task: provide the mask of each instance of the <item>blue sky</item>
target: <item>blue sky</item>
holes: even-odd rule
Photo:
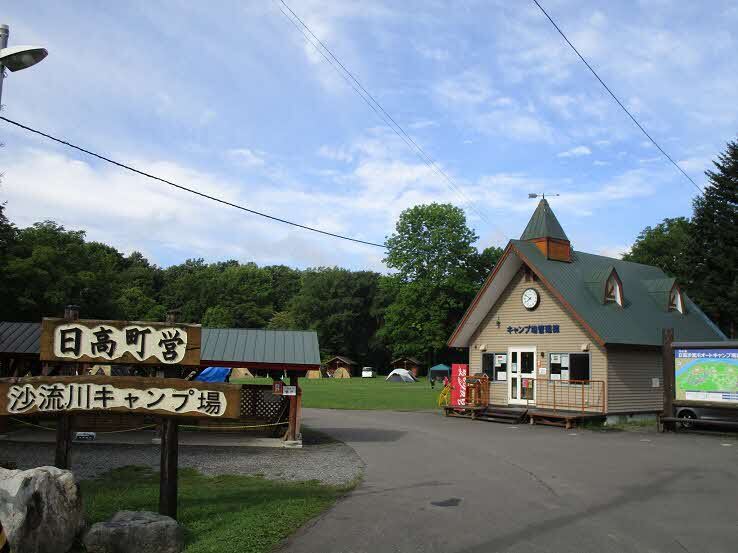
[[[608,96],[531,2],[350,2],[307,0],[287,2],[462,189],[463,197],[425,165],[373,113],[279,11],[276,1],[232,2],[56,2],[4,1],[1,20],[11,26],[10,45],[37,43],[47,46],[50,56],[37,67],[9,75],[3,91],[4,115],[182,183],[272,214],[331,231],[381,243],[403,208],[435,200],[463,206],[483,248],[519,236],[535,206],[527,192],[559,192],[551,204],[576,249],[612,255],[627,249],[642,228],[668,217],[689,215],[696,190],[645,139]],[[329,265],[383,270],[381,250],[311,234],[226,208],[110,167],[1,124],[0,170],[5,173],[0,189],[9,217],[21,226],[49,218],[127,251],[139,250],[163,266],[196,257],[306,266]],[[738,129],[738,70],[737,45],[738,8],[734,2],[680,2],[663,0],[608,2],[547,0],[543,3],[570,38],[652,134],[700,185],[704,171]]]

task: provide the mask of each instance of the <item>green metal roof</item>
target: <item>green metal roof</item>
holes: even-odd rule
[[[569,241],[569,240],[546,200],[542,199],[539,203],[523,233],[520,239],[525,240],[547,237]]]
[[[203,361],[222,362],[287,364],[310,365],[320,366],[320,356],[317,333],[313,331],[296,331],[230,328],[226,329],[202,328],[201,358]]]
[[[695,341],[726,340],[725,336],[691,300],[683,292],[685,314],[669,310],[662,296],[667,286],[673,283],[660,268],[577,251],[573,251],[571,263],[550,260],[532,243],[520,240],[512,240],[511,245],[563,298],[605,343],[618,344],[660,345],[662,328],[673,328],[676,340]],[[592,288],[593,280],[608,276],[614,268],[622,282],[624,302],[623,307],[610,303],[604,304]]]
[[[16,322],[4,322],[0,321],[0,353],[17,354],[39,354],[41,327],[40,323]]]

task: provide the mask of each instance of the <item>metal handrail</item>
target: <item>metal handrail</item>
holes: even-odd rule
[[[605,413],[606,385],[604,380],[555,380],[535,379],[535,386],[537,387],[535,405],[540,408],[550,408],[554,411],[560,410]]]

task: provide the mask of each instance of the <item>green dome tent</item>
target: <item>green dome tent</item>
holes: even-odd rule
[[[443,379],[444,376],[448,376],[450,379],[451,371],[450,367],[444,364],[437,364],[429,369],[427,375],[429,380],[434,377],[438,380],[439,379]]]

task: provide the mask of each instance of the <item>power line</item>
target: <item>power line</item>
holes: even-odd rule
[[[354,75],[335,55],[320,38],[316,36],[310,28],[290,7],[284,0],[274,0],[283,5],[278,7],[282,13],[314,48],[337,72],[388,127],[409,147],[416,152],[417,156],[429,167],[445,180],[453,191],[461,197],[463,202],[482,219],[492,226],[494,226],[484,213],[477,209],[461,188],[438,164],[404,129],[382,106]],[[282,8],[284,6],[292,16],[288,15]],[[297,26],[296,19],[302,27]],[[306,30],[310,37],[304,31]]]
[[[620,107],[640,130],[649,140],[697,189],[702,194],[703,190],[674,160],[650,135],[600,77],[597,73],[572,43],[556,23],[537,0],[532,0],[546,17],[575,53]]]
[[[248,208],[176,183],[117,161],[69,142],[0,115],[0,119],[15,126],[91,156],[134,173],[169,185],[176,188],[213,201],[262,217],[278,222],[332,237],[354,242],[386,249],[385,245],[333,233],[291,221]]]

